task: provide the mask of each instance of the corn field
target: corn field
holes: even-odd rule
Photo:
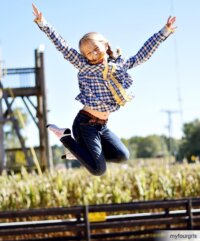
[[[20,173],[13,173],[8,175],[5,171],[0,177],[0,210],[11,210],[31,208],[52,207],[57,207],[88,204],[116,203],[137,201],[140,200],[170,199],[188,197],[195,197],[200,196],[200,163],[190,164],[185,163],[183,164],[163,163],[157,161],[153,163],[147,163],[132,165],[122,165],[112,164],[108,165],[106,174],[100,177],[93,176],[84,169],[67,169],[50,172],[44,172],[41,176],[34,172],[28,173],[25,168],[22,168]]]

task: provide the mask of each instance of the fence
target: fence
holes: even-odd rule
[[[14,240],[47,241],[65,241],[69,240],[86,241],[125,240],[142,241],[149,240],[147,241],[155,240],[158,235],[158,230],[200,230],[200,198],[192,198],[190,199],[169,200],[157,201],[144,201],[128,203],[98,205],[80,206],[61,208],[38,209],[11,211],[0,211],[0,241],[10,241]]]

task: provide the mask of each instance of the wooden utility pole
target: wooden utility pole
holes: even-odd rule
[[[4,121],[3,114],[2,103],[3,91],[1,87],[0,90],[0,141],[1,139],[0,144],[0,174],[1,174],[4,168],[5,164],[5,159],[4,142],[4,134],[3,129]],[[2,63],[0,58],[0,83],[2,78],[3,73],[2,72],[2,67],[1,65]]]
[[[39,133],[40,145],[40,149],[41,165],[45,167],[46,166],[52,170],[53,166],[51,154],[49,146],[49,139],[47,130],[46,126],[48,122],[47,119],[47,107],[46,88],[45,83],[44,62],[44,56],[43,52],[39,52],[37,49],[35,52],[35,61],[36,73],[35,78],[36,84],[39,88],[39,95],[37,95],[37,113]]]
[[[0,174],[1,174],[5,166],[5,158],[4,143],[4,135],[3,130],[4,120],[3,116],[2,103],[2,91],[0,88],[0,141],[1,139],[0,144]]]

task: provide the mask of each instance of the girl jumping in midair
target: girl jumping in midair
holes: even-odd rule
[[[83,108],[78,113],[74,120],[72,129],[74,138],[72,138],[70,129],[66,128],[59,128],[55,125],[51,124],[46,127],[57,136],[66,148],[70,150],[73,155],[86,167],[88,171],[94,175],[101,175],[105,173],[106,169],[106,161],[116,162],[118,163],[129,159],[129,151],[117,136],[107,128],[107,124],[110,113],[116,111],[127,102],[131,100],[131,96],[128,95],[125,90],[131,86],[133,81],[131,76],[127,73],[129,69],[133,68],[149,59],[157,48],[175,29],[174,25],[176,18],[169,17],[166,24],[162,29],[147,40],[137,54],[127,59],[123,58],[119,53],[114,53],[108,41],[100,34],[96,32],[91,32],[84,35],[79,42],[79,47],[80,53],[68,45],[66,41],[56,32],[54,28],[47,23],[42,14],[33,3],[33,12],[35,16],[34,20],[42,31],[48,36],[58,50],[63,54],[64,58],[77,68],[80,94],[75,98],[83,104]]]

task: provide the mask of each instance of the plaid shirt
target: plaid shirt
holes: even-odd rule
[[[122,100],[124,98],[118,88],[111,78],[111,71],[114,64],[115,66],[115,72],[113,73],[114,77],[121,85],[124,89],[128,89],[132,85],[133,81],[132,77],[127,73],[128,70],[144,62],[150,58],[161,42],[165,40],[171,33],[166,27],[165,27],[148,39],[137,53],[137,54],[127,59],[125,59],[120,56],[115,60],[110,58],[108,60],[108,66],[107,79],[103,78],[103,73],[105,66],[103,63],[94,65],[90,64],[86,58],[68,45],[66,41],[58,34],[52,26],[50,26],[45,20],[41,23],[38,23],[38,25],[43,32],[47,35],[54,44],[57,49],[62,53],[65,59],[66,59],[78,69],[78,76],[80,93],[75,99],[79,101],[84,105],[88,106],[92,109],[102,112],[112,112],[117,110],[121,107],[116,102],[108,86],[110,83]]]

